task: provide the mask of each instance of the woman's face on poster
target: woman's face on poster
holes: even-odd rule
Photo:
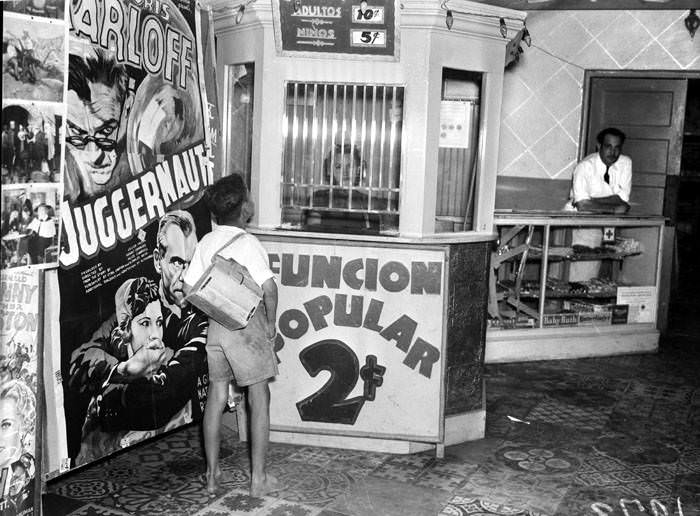
[[[163,347],[162,339],[163,333],[163,322],[160,301],[153,301],[147,305],[146,309],[140,314],[134,317],[131,322],[131,331],[132,337],[131,344],[131,348],[134,353],[146,345],[153,344]]]
[[[14,461],[20,456],[22,451],[21,436],[21,420],[17,410],[17,405],[15,400],[11,398],[0,399],[0,467],[6,466]]]

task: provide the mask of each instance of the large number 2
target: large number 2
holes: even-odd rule
[[[365,402],[364,396],[360,396],[349,399],[345,399],[356,385],[359,374],[359,364],[356,354],[344,343],[335,339],[327,339],[318,342],[302,350],[300,354],[300,361],[310,375],[315,378],[322,370],[330,371],[331,376],[321,389],[296,404],[297,408],[302,420],[330,423],[354,424]]]

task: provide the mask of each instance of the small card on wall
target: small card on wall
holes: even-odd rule
[[[471,115],[471,104],[463,101],[458,101],[442,100],[440,110],[440,128],[439,147],[452,148],[468,148],[470,139]]]

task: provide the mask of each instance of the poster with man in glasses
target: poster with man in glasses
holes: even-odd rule
[[[202,42],[202,18],[196,0],[161,0],[154,2],[82,0],[68,2],[69,58],[66,101],[64,191],[62,203],[59,267],[54,284],[48,278],[47,290],[58,292],[58,303],[47,302],[48,319],[58,321],[60,336],[60,356],[51,358],[59,398],[50,401],[47,469],[54,474],[97,460],[132,444],[201,417],[206,387],[205,325],[189,306],[183,305],[179,278],[188,265],[197,240],[210,229],[209,214],[201,200],[203,190],[215,180],[212,142],[208,100],[216,101],[205,81],[214,80],[213,66],[203,57],[211,52]]]

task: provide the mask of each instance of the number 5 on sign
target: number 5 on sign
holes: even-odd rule
[[[386,47],[386,30],[357,30],[353,29],[351,32],[351,45],[359,47]]]

